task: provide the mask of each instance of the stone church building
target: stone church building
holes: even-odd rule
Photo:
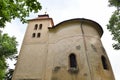
[[[64,21],[56,25],[54,25],[52,18],[48,17],[50,16],[46,14],[44,15],[38,15],[38,17],[37,18],[28,20],[28,25],[24,38],[21,48],[20,52],[16,66],[13,76],[12,80],[115,80],[114,77],[110,62],[109,61],[108,57],[104,48],[101,41],[101,37],[103,33],[103,29],[102,28],[97,22],[87,19],[81,18],[77,18]]]

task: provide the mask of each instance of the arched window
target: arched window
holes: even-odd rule
[[[73,53],[69,55],[70,67],[71,68],[77,68],[77,63],[75,53],[74,55]]]
[[[108,66],[106,58],[102,55],[101,57],[102,63],[103,68],[107,70],[108,70]]]
[[[39,29],[42,29],[42,24],[39,24]]]
[[[33,39],[34,38],[36,34],[34,32],[32,35]]]
[[[38,32],[37,37],[40,37],[41,35],[41,33],[39,33]]]
[[[38,24],[35,24],[34,30],[37,30],[38,26]]]

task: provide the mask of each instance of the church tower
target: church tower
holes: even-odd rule
[[[53,26],[53,22],[52,18],[49,18],[49,15],[45,14],[46,15],[38,15],[38,17],[37,18],[28,20],[28,25],[25,35],[22,45],[18,59],[17,63],[13,77],[13,80],[44,80],[45,75],[46,71],[45,72],[46,66],[46,62],[48,55],[47,57],[48,53],[48,28],[49,28]]]
[[[12,80],[115,80],[114,77],[110,63],[105,50],[100,39],[103,33],[103,29],[102,28],[99,24],[94,21],[87,19],[81,18],[77,18],[64,21],[54,26],[53,19],[48,17],[50,16],[46,14],[44,15],[38,15],[38,17],[34,19],[32,19],[28,21],[28,26],[25,35],[20,52],[15,70],[13,76]]]

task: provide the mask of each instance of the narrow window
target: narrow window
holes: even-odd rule
[[[38,32],[37,37],[40,37],[42,35],[39,33]]]
[[[75,53],[74,55],[73,53],[69,55],[70,64],[70,68],[77,68],[77,65]]]
[[[34,38],[36,34],[34,32],[32,35],[33,39]]]
[[[108,66],[106,58],[103,56],[101,56],[102,64],[104,69],[108,70]]]
[[[42,24],[40,24],[39,27],[39,29],[42,29]]]
[[[38,26],[38,24],[35,24],[34,30],[37,30]]]

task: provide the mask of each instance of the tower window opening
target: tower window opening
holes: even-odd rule
[[[32,35],[33,39],[36,35],[34,32]]]
[[[38,26],[38,24],[35,24],[34,30],[37,30]]]
[[[42,29],[42,24],[39,24],[39,29]]]
[[[107,70],[108,70],[108,66],[106,58],[103,56],[101,56],[102,64],[104,69]]]
[[[39,33],[38,32],[37,37],[40,37],[41,35],[41,33]]]
[[[77,63],[75,53],[74,55],[73,53],[69,55],[70,67],[71,68],[77,68]]]

